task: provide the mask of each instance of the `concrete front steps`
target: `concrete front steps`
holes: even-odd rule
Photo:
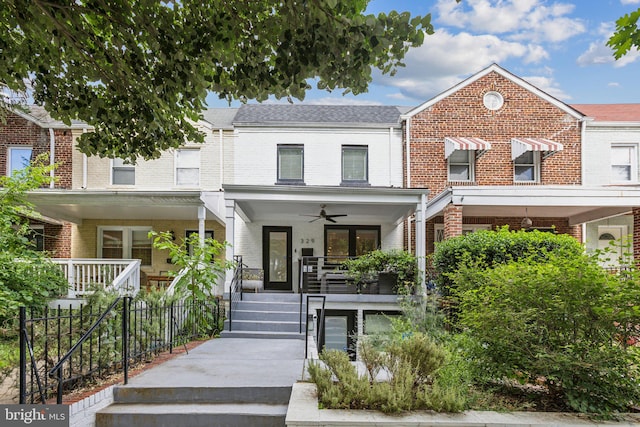
[[[233,321],[225,320],[224,329],[221,333],[221,338],[245,338],[304,339],[304,332],[300,333],[300,298],[299,294],[283,293],[252,293],[248,292],[243,294],[243,300],[239,301],[231,314]],[[304,318],[306,306],[302,305],[302,312],[303,322],[301,331],[305,331],[306,325]]]
[[[114,387],[114,403],[96,414],[96,427],[149,427],[153,426],[216,427],[228,426],[249,427],[285,427],[285,419],[292,386],[200,387],[125,387]],[[167,383],[171,383],[171,378],[167,378]]]

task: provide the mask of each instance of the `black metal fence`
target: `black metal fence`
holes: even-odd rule
[[[58,403],[62,403],[62,395],[93,380],[122,371],[126,385],[129,365],[152,360],[159,352],[172,351],[175,347],[204,336],[212,336],[219,332],[224,315],[224,307],[220,300],[174,302],[165,304],[133,301],[128,297],[123,297],[104,307],[84,306],[30,311],[20,308],[20,403],[43,403],[55,397]]]

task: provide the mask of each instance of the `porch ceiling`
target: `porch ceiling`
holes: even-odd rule
[[[619,215],[631,212],[633,206],[640,206],[640,188],[620,186],[598,187],[568,186],[514,186],[506,187],[493,186],[489,187],[452,187],[442,192],[427,204],[427,219],[441,215],[447,204],[451,203],[462,206],[464,216],[511,217],[523,217],[527,215],[533,218],[568,218],[570,225],[575,225]]]
[[[35,205],[38,212],[48,217],[79,224],[85,219],[155,220],[198,220],[198,206],[206,206],[206,219],[212,219],[224,223],[220,208],[213,203],[203,201],[203,195],[200,191],[152,192],[49,190],[39,190],[29,193],[28,198]]]
[[[427,194],[429,190],[421,189],[382,188],[326,187],[278,186],[247,186],[225,185],[225,199],[234,201],[238,214],[247,222],[281,221],[298,222],[309,222],[315,218],[306,215],[318,215],[323,204],[327,215],[346,214],[346,217],[335,218],[337,224],[356,224],[397,223],[414,213],[420,202],[422,194]]]

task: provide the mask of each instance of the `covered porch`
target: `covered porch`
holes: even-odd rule
[[[640,223],[640,188],[632,186],[608,186],[596,187],[574,186],[464,186],[450,187],[428,202],[426,216],[428,224],[429,252],[433,250],[434,242],[463,234],[478,229],[494,229],[507,224],[513,231],[518,229],[549,231],[568,234],[585,243],[587,223],[634,213],[635,224]],[[634,256],[637,260],[640,256],[640,227],[634,226],[630,232],[633,236]]]
[[[263,271],[264,291],[354,293],[358,292],[340,270],[337,260],[360,255],[375,249],[403,249],[407,247],[406,220],[415,215],[415,236],[417,242],[424,242],[425,230],[424,214],[428,189],[379,188],[375,187],[283,186],[258,186],[224,185],[225,204],[226,240],[232,244],[227,251],[227,259],[232,260],[234,256],[241,256],[246,267]],[[425,246],[419,243],[415,248],[420,270],[425,271]],[[225,292],[229,290],[234,277],[230,271],[225,284]]]

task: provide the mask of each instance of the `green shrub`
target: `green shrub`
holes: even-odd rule
[[[634,274],[621,277],[608,274],[591,258],[585,255],[569,256],[560,250],[558,254],[549,252],[539,263],[532,257],[483,269],[463,263],[451,277],[455,284],[459,305],[458,322],[470,339],[479,344],[468,346],[478,364],[487,376],[495,379],[510,378],[525,383],[537,382],[546,386],[549,393],[576,411],[606,414],[618,411],[627,411],[631,404],[640,403],[640,360],[637,353],[628,347],[624,341],[627,325],[640,325],[639,281],[634,279]]]
[[[308,370],[312,381],[317,384],[320,407],[336,409],[378,409],[387,413],[393,413],[421,409],[429,409],[451,411],[459,411],[465,408],[465,396],[460,386],[461,382],[453,379],[454,371],[450,370],[446,372],[449,378],[440,377],[439,373],[450,360],[448,352],[441,346],[434,343],[423,334],[415,334],[393,342],[384,348],[382,352],[377,352],[370,346],[360,353],[366,367],[373,367],[366,376],[360,376],[346,353],[334,350],[322,352],[320,357],[324,365],[317,363],[310,364]],[[374,374],[383,370],[388,374],[388,381],[373,382]]]
[[[347,274],[356,282],[362,282],[368,279],[375,277],[380,273],[392,273],[397,275],[398,287],[403,288],[414,288],[418,270],[416,257],[412,254],[406,251],[394,249],[388,251],[376,250],[356,258],[348,259],[341,264],[347,270]]]
[[[450,277],[461,265],[473,265],[479,268],[491,267],[513,261],[529,258],[538,261],[544,261],[550,253],[561,254],[570,257],[578,256],[584,252],[582,245],[570,236],[536,231],[531,232],[519,231],[511,231],[505,226],[495,231],[481,230],[461,236],[448,239],[437,244],[433,259],[433,266],[437,274],[436,279],[438,285],[444,295],[448,295],[453,282]]]

